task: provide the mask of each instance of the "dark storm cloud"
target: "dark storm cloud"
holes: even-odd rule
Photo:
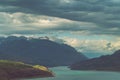
[[[90,29],[88,24],[88,28],[84,29],[82,27],[82,29],[78,27],[73,27],[77,25],[67,25],[72,27],[67,27],[66,25],[62,25],[63,27],[56,28],[55,30],[75,30],[73,31],[82,30],[89,30],[91,33],[96,34],[108,34],[119,35],[120,27],[120,8],[120,1],[118,0],[0,0],[0,4],[2,8],[0,10],[2,12],[6,11],[7,12],[13,13],[14,12],[19,12],[35,14],[40,15],[44,15],[63,18],[69,19],[75,21],[89,22],[92,23],[96,24],[97,26],[96,28],[92,28]],[[4,9],[5,5],[7,7]],[[65,26],[66,26],[66,28],[62,28]],[[95,31],[92,31],[93,30]]]

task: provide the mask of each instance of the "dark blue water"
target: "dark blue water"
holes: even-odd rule
[[[55,74],[56,77],[48,78],[40,78],[26,79],[22,79],[25,80],[120,80],[120,73],[118,72],[109,72],[95,71],[76,71],[70,70],[66,67],[54,67],[56,68],[51,68],[51,69]]]

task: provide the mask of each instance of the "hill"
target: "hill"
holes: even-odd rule
[[[6,38],[1,38],[0,41],[0,59],[19,61],[20,61],[30,64],[40,64],[42,65],[51,67],[52,66],[62,66],[69,65],[77,61],[85,60],[88,58],[86,57],[81,53],[77,52],[74,48],[68,45],[64,44],[60,44],[46,39],[32,38],[20,37],[10,36]]]
[[[111,55],[102,56],[98,58],[95,58],[84,61],[81,61],[70,66],[71,69],[74,70],[96,70],[111,71],[120,71],[120,50],[116,51],[115,53]]]
[[[0,80],[7,80],[20,78],[24,78],[39,77],[53,77],[53,76],[52,72],[45,67],[43,66],[37,66],[39,65],[34,66],[22,63],[23,62],[17,62],[2,60],[0,60]]]

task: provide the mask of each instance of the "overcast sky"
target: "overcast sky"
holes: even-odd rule
[[[77,49],[79,51],[92,57],[97,55],[110,54],[111,54],[116,50],[120,49],[120,0],[0,0],[0,35],[27,35],[35,37],[38,36],[46,36],[50,37],[51,40],[61,43],[65,43],[70,45]]]

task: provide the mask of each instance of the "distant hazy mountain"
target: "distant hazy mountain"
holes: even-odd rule
[[[83,55],[84,54],[78,52],[73,48],[65,44],[61,44],[45,39],[39,39],[31,38],[21,37],[9,36],[11,37],[4,38],[0,38],[0,59],[4,59],[11,60],[20,61],[31,64],[39,64],[47,66],[63,66],[72,64],[74,62],[88,59]]]
[[[89,60],[79,62],[74,64],[70,66],[71,69],[78,70],[98,70],[113,71],[120,71],[120,50],[116,51],[114,54],[110,55],[102,56],[98,58],[94,58]]]

